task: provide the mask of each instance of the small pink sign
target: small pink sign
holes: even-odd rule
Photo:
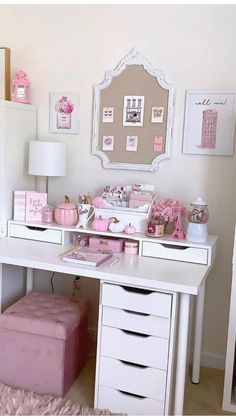
[[[42,221],[42,209],[47,203],[47,193],[27,192],[26,195],[26,220],[29,221]]]
[[[154,137],[154,151],[159,152],[161,152],[163,147],[163,137],[158,135]]]

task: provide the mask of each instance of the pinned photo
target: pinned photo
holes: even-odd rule
[[[123,118],[123,125],[126,126],[143,126],[144,108],[144,96],[124,96]]]
[[[138,145],[138,136],[127,136],[126,143],[126,151],[135,151],[133,152],[137,151]]]
[[[102,149],[105,151],[113,151],[114,147],[114,136],[103,136],[103,142]]]
[[[162,152],[163,146],[163,137],[159,135],[156,135],[154,138],[154,151],[157,152]]]
[[[113,123],[114,119],[114,107],[104,107],[103,109],[102,118],[102,122],[107,123]]]
[[[164,113],[164,107],[152,107],[151,122],[152,123],[163,123]]]

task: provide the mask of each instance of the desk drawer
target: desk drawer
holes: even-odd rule
[[[102,326],[101,347],[101,355],[102,355],[130,362],[161,369],[167,370],[168,354],[168,348],[169,340],[147,335],[136,334],[132,332],[114,328],[105,326]]]
[[[108,387],[151,398],[164,401],[165,397],[166,381],[166,371],[148,367],[139,366],[136,364],[128,364],[116,359],[105,357],[102,356],[100,362],[100,369],[99,384]]]
[[[102,320],[102,324],[106,326],[117,327],[115,328],[124,329],[136,332],[155,336],[169,339],[170,323],[170,319],[165,317],[160,317],[142,313],[132,312],[120,309],[104,306],[103,305]]]
[[[122,393],[121,391],[110,388],[103,386],[99,386],[98,393],[98,405],[97,407],[101,409],[106,408],[115,413],[126,413],[129,415],[140,416],[153,415],[157,416],[164,415],[164,402],[159,401],[148,398],[140,397],[133,395]]]
[[[107,284],[103,284],[102,291],[102,305],[134,311],[142,313],[146,313],[169,318],[171,313],[172,294],[163,293],[152,291],[144,290],[131,287],[122,286]]]
[[[22,238],[27,239],[39,241],[49,242],[59,244],[63,243],[62,242],[62,231],[60,230],[47,228],[37,228],[25,225],[17,224],[10,224],[9,227],[9,236],[18,238]]]
[[[203,264],[208,264],[208,250],[203,248],[199,248],[183,246],[176,246],[158,243],[149,242],[145,240],[142,244],[142,248],[141,252],[142,256],[146,256],[159,258],[175,260]]]

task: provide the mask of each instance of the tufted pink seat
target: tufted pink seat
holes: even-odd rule
[[[61,295],[32,292],[19,300],[0,315],[0,382],[14,387],[27,389],[42,393],[49,393],[59,396],[63,396],[71,386],[86,361],[87,343],[87,322],[90,303],[86,299],[79,297],[70,297]]]

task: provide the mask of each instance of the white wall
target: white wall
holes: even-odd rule
[[[181,200],[187,204],[199,195],[208,202],[210,212],[209,233],[219,235],[218,250],[216,263],[207,283],[203,345],[203,352],[213,354],[216,360],[221,360],[225,357],[231,274],[231,264],[234,226],[236,211],[236,193],[234,188],[236,175],[236,157],[226,157],[191,155],[181,154],[183,132],[185,89],[234,89],[236,85],[236,57],[235,50],[236,28],[236,6],[232,5],[50,5],[0,5],[0,37],[2,45],[11,48],[11,63],[12,75],[16,70],[23,69],[28,73],[31,81],[31,92],[32,102],[38,106],[38,139],[51,139],[65,141],[68,151],[68,169],[66,177],[50,181],[50,197],[53,204],[58,203],[66,192],[74,200],[78,200],[78,194],[87,192],[98,193],[106,183],[126,183],[143,182],[155,184],[159,197],[171,197]],[[156,68],[163,70],[171,81],[177,85],[177,96],[174,129],[173,158],[162,163],[157,174],[113,170],[107,171],[102,168],[99,158],[91,155],[91,124],[93,85],[102,82],[106,70],[113,69],[118,63],[135,45]],[[80,135],[67,135],[49,134],[49,117],[48,100],[50,91],[68,91],[80,93]],[[91,286],[88,290],[96,301],[96,290]]]

